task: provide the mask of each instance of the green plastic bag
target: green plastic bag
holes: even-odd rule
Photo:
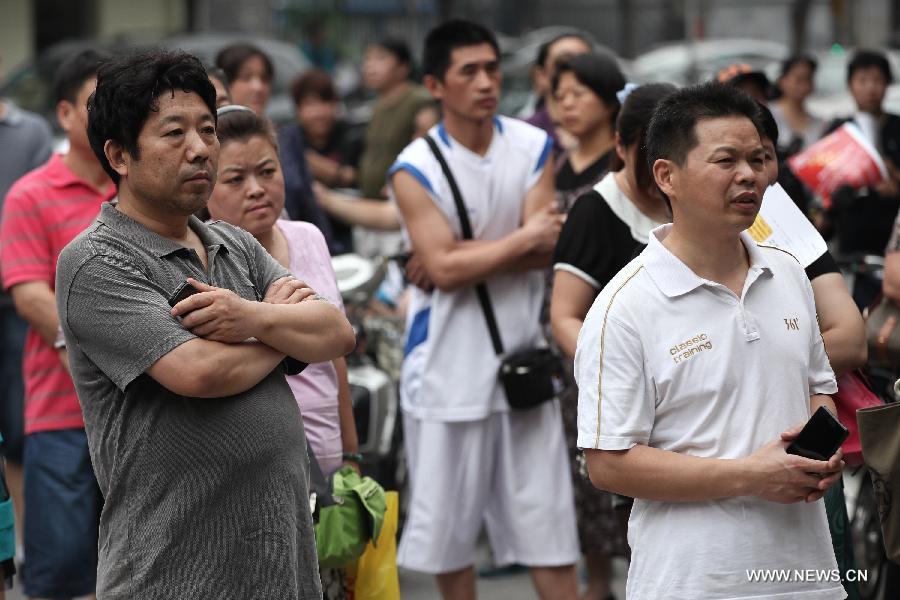
[[[344,568],[360,557],[369,541],[378,539],[385,518],[386,504],[385,491],[377,482],[369,477],[361,477],[352,467],[344,466],[328,478],[335,503],[320,508],[315,528],[317,552],[320,568]]]

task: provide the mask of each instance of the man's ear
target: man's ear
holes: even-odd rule
[[[72,120],[75,113],[75,105],[67,100],[60,100],[56,106],[56,115],[60,126],[67,134],[71,129],[73,125]]]
[[[676,164],[672,161],[667,159],[657,159],[652,166],[652,173],[657,185],[664,194],[670,198],[677,197],[674,186],[677,182],[678,168]]]
[[[443,84],[438,78],[433,75],[425,75],[423,79],[423,84],[424,86],[435,100],[440,101],[442,97]]]
[[[104,143],[104,153],[113,170],[121,177],[126,177],[128,172],[128,162],[126,158],[131,159],[127,151],[120,142],[110,139]]]

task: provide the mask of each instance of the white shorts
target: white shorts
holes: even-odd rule
[[[498,565],[517,563],[529,566],[560,566],[577,563],[579,553],[571,478],[558,403],[553,400],[531,410],[495,413],[480,421],[446,422],[419,420],[404,412],[404,436],[410,475],[411,503],[398,552],[398,564],[404,568],[432,574],[451,572],[473,565],[477,540],[482,524],[486,525],[495,560]]]

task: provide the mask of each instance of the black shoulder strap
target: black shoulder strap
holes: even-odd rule
[[[441,167],[450,187],[459,217],[463,239],[474,239],[467,211],[455,179],[447,163],[436,142],[431,136],[426,134],[424,138]],[[483,312],[495,352],[499,357],[504,351],[502,342],[486,284],[481,282],[475,285],[476,293]]]

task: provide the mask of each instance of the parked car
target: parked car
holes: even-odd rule
[[[291,80],[310,67],[309,62],[296,46],[279,40],[252,34],[213,32],[201,32],[165,37],[150,41],[143,38],[139,41],[123,37],[103,40],[67,40],[51,46],[32,59],[11,70],[6,80],[0,86],[0,97],[8,98],[21,107],[44,116],[54,128],[58,136],[63,137],[56,120],[55,105],[52,95],[52,84],[55,72],[66,58],[88,48],[100,48],[116,53],[126,52],[155,46],[168,49],[182,49],[195,55],[206,65],[212,64],[218,51],[229,44],[244,41],[257,45],[271,57],[275,71],[272,93],[267,113],[275,123],[293,121],[295,112],[289,90]]]
[[[276,124],[295,121],[295,109],[290,93],[290,84],[296,76],[311,68],[311,64],[296,45],[263,36],[239,33],[209,32],[179,34],[162,40],[159,45],[165,48],[180,49],[195,55],[205,64],[213,64],[216,54],[223,48],[233,43],[248,42],[258,47],[270,57],[275,73],[267,114]]]
[[[695,41],[684,41],[662,45],[639,55],[632,63],[634,78],[641,83],[662,82],[683,86],[713,79],[720,69],[734,63],[745,63],[755,68],[763,69],[774,61],[781,61],[789,55],[789,48],[783,44],[767,40],[737,38],[735,39],[714,39]]]

